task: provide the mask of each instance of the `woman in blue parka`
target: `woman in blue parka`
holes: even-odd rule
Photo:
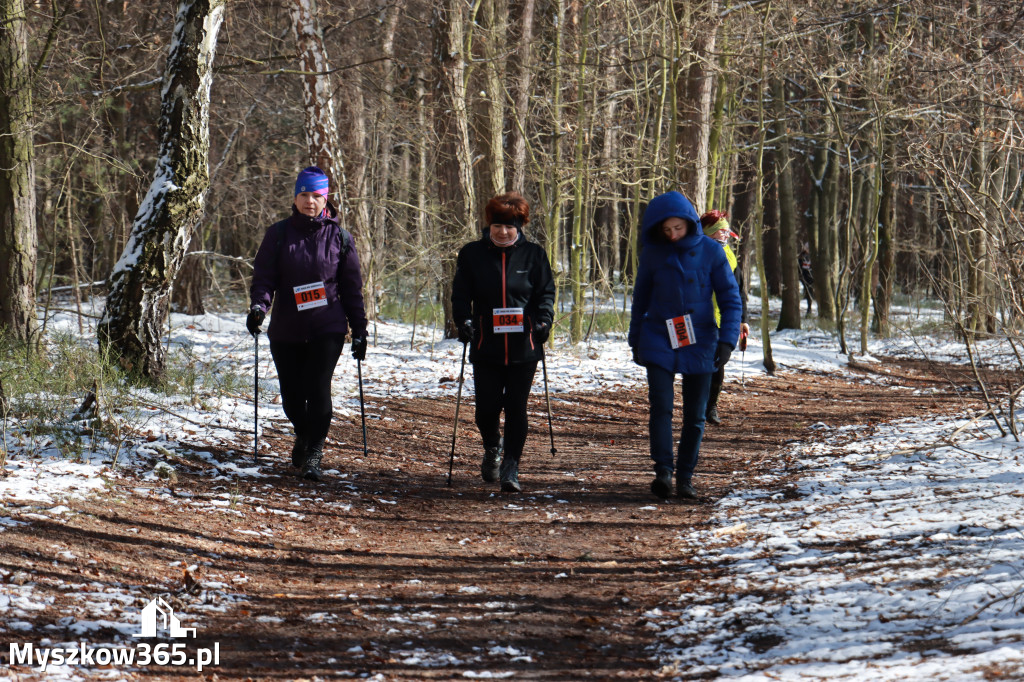
[[[650,491],[664,499],[671,495],[673,470],[679,497],[697,499],[692,480],[705,427],[705,411],[713,372],[727,362],[739,336],[741,308],[739,289],[723,248],[700,229],[699,216],[688,199],[674,190],[656,197],[648,205],[642,219],[640,240],[642,246],[634,291],[628,340],[635,362],[645,367],[648,375],[650,450],[656,473]],[[682,374],[683,422],[676,460],[673,455],[672,419],[675,375]],[[721,325],[716,324],[713,293],[721,312]]]

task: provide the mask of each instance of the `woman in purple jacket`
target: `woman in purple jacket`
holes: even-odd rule
[[[295,441],[292,451],[292,466],[302,470],[303,477],[316,481],[322,480],[321,460],[332,416],[331,381],[348,331],[352,334],[352,356],[358,360],[365,359],[367,323],[362,292],[362,281],[358,256],[351,235],[339,226],[337,209],[328,201],[328,177],[319,167],[311,166],[300,172],[296,181],[292,215],[268,228],[256,255],[250,297],[251,303],[246,325],[251,335],[259,334],[267,312],[273,304],[268,331],[271,352],[278,374],[284,412],[294,427]]]

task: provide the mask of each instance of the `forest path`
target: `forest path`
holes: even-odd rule
[[[647,446],[647,404],[645,388],[606,394],[560,394],[552,397],[556,455],[552,458],[540,376],[530,403],[531,432],[521,468],[522,494],[508,495],[479,480],[479,438],[472,423],[472,400],[463,400],[453,480],[446,485],[455,400],[394,398],[368,401],[369,457],[363,458],[359,419],[336,423],[324,462],[330,478],[319,485],[300,479],[289,466],[290,437],[268,433],[277,457],[264,463],[258,475],[229,475],[242,456],[214,450],[209,457],[170,457],[177,471],[171,480],[114,478],[106,495],[66,502],[70,510],[58,521],[43,517],[3,533],[8,574],[32,570],[51,604],[33,619],[32,632],[65,640],[113,641],[114,628],[74,634],[68,615],[87,611],[103,624],[128,620],[113,593],[145,599],[164,594],[186,626],[199,630],[192,646],[219,646],[220,662],[203,673],[220,680],[366,677],[377,680],[506,678],[551,680],[651,678],[659,672],[644,614],[671,601],[717,568],[697,563],[679,539],[680,530],[710,530],[715,501],[733,490],[753,486],[757,477],[786,466],[781,454],[787,442],[814,440],[820,423],[835,427],[966,409],[962,386],[973,383],[964,370],[923,363],[889,361],[854,369],[855,378],[799,372],[727,385],[720,405],[725,424],[708,427],[695,482],[703,498],[696,504],[654,498],[648,490],[652,475]],[[128,674],[127,678],[195,679],[192,670],[152,665]]]

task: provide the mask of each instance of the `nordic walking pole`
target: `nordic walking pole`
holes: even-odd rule
[[[365,414],[365,409],[361,368],[361,360],[357,359],[357,366],[359,389],[360,407],[361,413],[362,429],[363,443],[364,457],[368,457],[367,444],[367,436]]]
[[[258,380],[259,352],[259,332],[253,334],[255,351],[254,380],[254,447],[253,451],[255,464],[258,466],[259,462],[258,457],[258,407],[259,385]]]
[[[543,347],[541,345],[541,356],[545,395],[549,428],[549,433],[552,457],[556,456],[556,449],[554,444],[553,433],[552,416],[549,391],[546,364],[546,359]]]
[[[468,343],[464,343],[458,384],[457,399],[454,424],[448,476],[447,485],[450,486],[451,484],[458,423],[458,417],[461,399],[464,372]]]

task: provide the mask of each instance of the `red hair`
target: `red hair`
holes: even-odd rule
[[[497,223],[504,224],[513,224],[517,222],[524,225],[530,222],[530,211],[529,204],[519,192],[508,192],[491,198],[484,209],[486,226]]]
[[[728,213],[716,209],[712,209],[701,216],[700,221],[702,228],[712,226],[720,220],[728,217]]]

